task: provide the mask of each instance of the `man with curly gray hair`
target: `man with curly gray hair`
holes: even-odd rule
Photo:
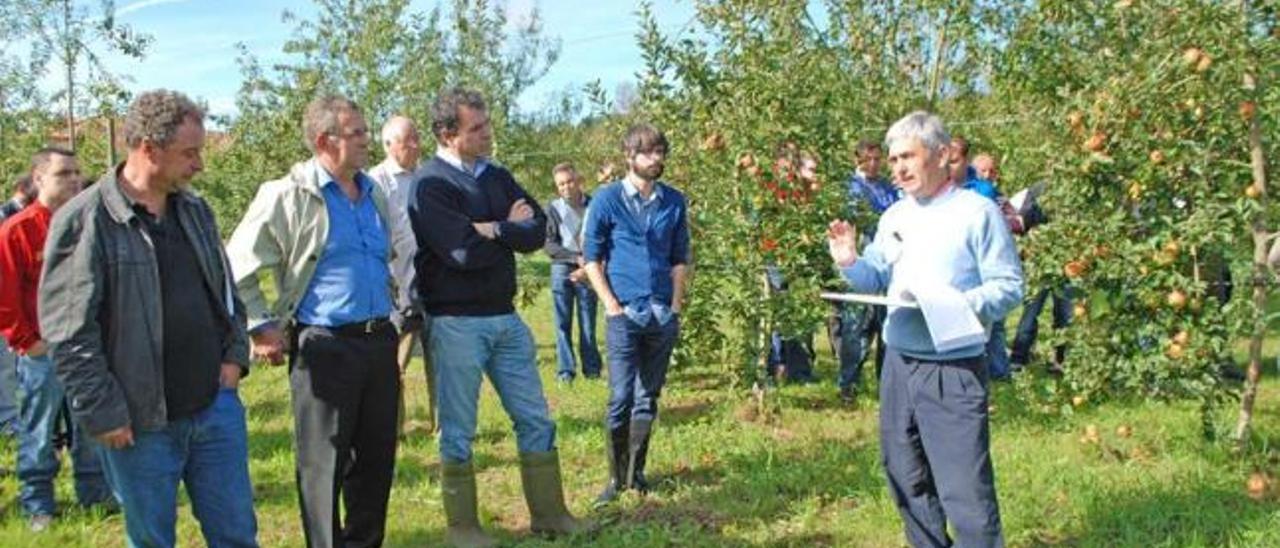
[[[46,242],[44,276],[39,292],[39,324],[76,423],[101,443],[104,469],[123,506],[128,543],[133,546],[175,546],[178,483],[183,483],[208,546],[256,547],[256,523],[249,475],[245,410],[236,390],[249,365],[244,306],[236,294],[212,209],[186,186],[203,167],[201,155],[205,136],[202,109],[181,93],[160,89],[141,94],[130,107],[124,125],[127,159],[56,212]]]

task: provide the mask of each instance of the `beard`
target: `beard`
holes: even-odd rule
[[[640,178],[647,181],[655,181],[659,179],[664,172],[665,165],[661,162],[651,164],[651,165],[645,168],[642,168],[634,164],[631,165],[631,170]]]

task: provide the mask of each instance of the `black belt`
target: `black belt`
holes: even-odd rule
[[[389,319],[385,318],[377,318],[330,327],[319,326],[328,330],[337,335],[347,337],[363,337],[388,331],[395,332],[394,324]]]

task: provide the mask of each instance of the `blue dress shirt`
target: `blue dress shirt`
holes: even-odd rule
[[[392,310],[389,267],[390,245],[371,194],[374,183],[360,171],[356,173],[355,180],[360,192],[356,200],[349,199],[335,180],[321,167],[320,180],[329,181],[321,186],[329,219],[328,236],[311,281],[297,311],[297,320],[303,324],[331,327],[389,316]]]

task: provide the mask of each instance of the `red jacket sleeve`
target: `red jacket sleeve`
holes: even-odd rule
[[[10,346],[24,353],[33,345],[40,340],[37,319],[28,315],[25,300],[31,297],[37,289],[35,284],[27,283],[33,278],[38,279],[40,273],[31,271],[38,262],[32,254],[43,250],[30,250],[30,235],[15,227],[10,230],[0,231],[0,332],[7,340]]]

